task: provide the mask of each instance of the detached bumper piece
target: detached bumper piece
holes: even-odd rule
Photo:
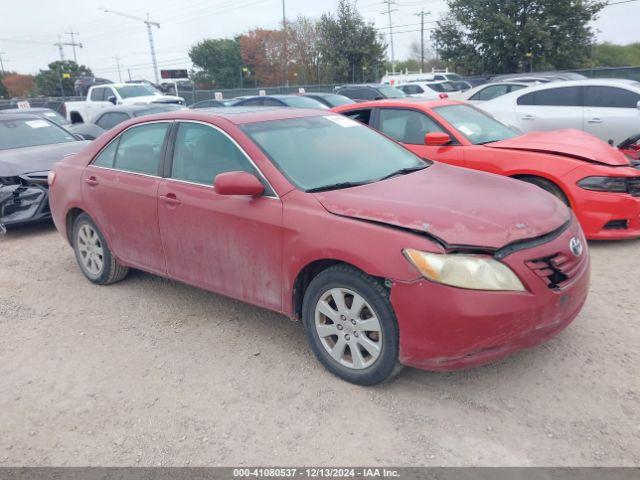
[[[38,172],[12,177],[0,178],[0,224],[7,226],[12,226],[29,223],[33,223],[49,219],[51,217],[48,199],[47,172]]]

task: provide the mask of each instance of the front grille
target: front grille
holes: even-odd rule
[[[545,282],[550,289],[560,289],[576,275],[586,257],[586,253],[578,257],[561,253],[556,253],[549,256],[525,262],[528,267]]]
[[[639,197],[640,195],[640,177],[636,177],[634,178],[629,178],[627,181],[628,188],[628,192],[633,196]]]
[[[36,172],[34,173],[24,174],[19,176],[20,180],[23,185],[33,185],[48,186],[48,172]]]

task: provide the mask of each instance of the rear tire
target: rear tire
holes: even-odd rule
[[[570,203],[568,199],[561,189],[554,183],[550,181],[543,178],[532,176],[527,176],[523,177],[520,177],[519,180],[535,185],[553,195],[570,208]]]
[[[313,279],[306,290],[303,302],[303,322],[307,338],[312,350],[319,361],[333,374],[351,383],[362,385],[375,385],[388,379],[400,370],[398,361],[399,347],[399,333],[395,314],[391,305],[388,291],[381,282],[352,267],[345,265],[338,265],[326,269]]]
[[[119,281],[126,277],[129,269],[118,262],[112,254],[103,235],[90,217],[86,213],[81,213],[74,221],[72,238],[75,255],[79,266],[85,277],[95,284],[102,285],[108,285]]]

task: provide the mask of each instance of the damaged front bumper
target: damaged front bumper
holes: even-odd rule
[[[49,207],[47,178],[48,172],[44,171],[25,174],[13,177],[0,177],[0,232],[8,227],[38,222],[50,219],[51,215]]]

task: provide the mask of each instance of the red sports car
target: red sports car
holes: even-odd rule
[[[576,130],[564,130],[523,134],[499,122],[489,115],[466,103],[445,100],[439,101],[420,101],[412,100],[389,100],[337,107],[332,110],[369,125],[403,144],[419,156],[451,164],[516,178],[543,188],[557,197],[574,210],[588,239],[623,239],[640,237],[640,169],[619,150],[586,133]]]
[[[50,176],[51,208],[56,227],[73,247],[80,269],[91,282],[103,285],[122,280],[129,266],[171,278],[302,319],[310,345],[319,360],[333,373],[356,384],[373,384],[386,379],[399,363],[427,369],[448,370],[481,364],[544,341],[562,330],[579,313],[588,292],[589,259],[583,232],[568,208],[555,198],[530,185],[479,172],[424,161],[405,148],[357,122],[327,111],[291,109],[237,109],[214,112],[192,111],[173,112],[128,121],[101,136],[80,153],[57,164]]]

